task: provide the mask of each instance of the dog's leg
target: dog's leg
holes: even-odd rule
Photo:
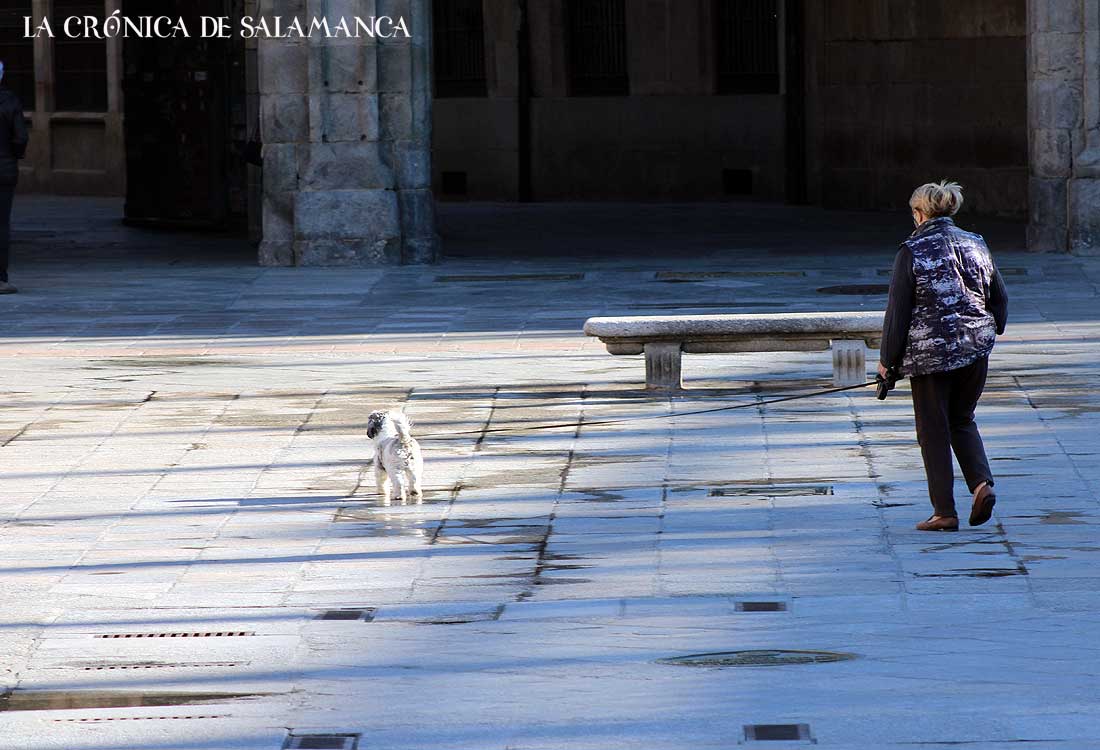
[[[404,471],[396,471],[392,478],[396,489],[396,493],[399,497],[402,504],[403,505],[407,504],[407,482]]]
[[[423,495],[420,476],[415,470],[410,470],[408,476],[412,494],[416,499],[418,504],[423,502]]]
[[[391,482],[385,470],[379,465],[375,469],[376,486],[379,494],[382,498],[384,506],[389,506],[391,502]]]

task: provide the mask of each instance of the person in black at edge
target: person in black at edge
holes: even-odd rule
[[[963,204],[961,187],[955,183],[923,184],[909,199],[916,230],[899,248],[894,264],[880,352],[879,375],[889,380],[909,376],[918,436],[934,515],[916,526],[921,531],[958,531],[959,524],[953,493],[954,476],[951,455],[953,449],[973,498],[969,524],[974,527],[990,520],[995,503],[994,480],[973,412],[986,384],[989,357],[998,334],[1004,333],[1007,315],[1007,292],[982,236],[957,228],[952,218]]]
[[[22,104],[16,95],[2,85],[4,66],[0,61],[0,294],[12,294],[17,292],[16,288],[9,283],[8,272],[10,237],[10,221],[12,205],[19,172],[18,161],[24,157],[29,139]]]

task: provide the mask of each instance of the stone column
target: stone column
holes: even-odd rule
[[[1027,244],[1035,250],[1100,253],[1100,0],[1028,0],[1028,75],[1031,178],[1029,194],[1030,212]]]
[[[431,184],[431,0],[260,0],[261,15],[269,19],[298,17],[305,26],[315,18],[327,18],[334,27],[341,18],[403,17],[412,38],[360,38],[260,39],[258,48],[261,132],[264,145],[261,264],[284,266],[370,265],[433,262],[438,252]]]

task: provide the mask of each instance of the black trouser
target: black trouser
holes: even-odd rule
[[[0,282],[7,282],[9,258],[11,213],[15,189],[15,184],[0,183]]]
[[[986,384],[989,357],[984,357],[968,366],[948,372],[917,376],[910,378],[917,433],[926,473],[930,497],[936,517],[957,517],[953,494],[954,474],[951,455],[953,449],[971,493],[983,482],[994,483],[980,433],[974,421],[974,410]]]

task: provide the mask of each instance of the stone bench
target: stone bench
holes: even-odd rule
[[[681,360],[684,353],[728,353],[832,350],[834,382],[838,387],[866,382],[866,347],[879,348],[884,312],[821,312],[801,313],[657,316],[601,317],[589,319],[583,328],[587,335],[600,338],[612,355],[646,354],[646,388],[670,390],[683,388]]]

